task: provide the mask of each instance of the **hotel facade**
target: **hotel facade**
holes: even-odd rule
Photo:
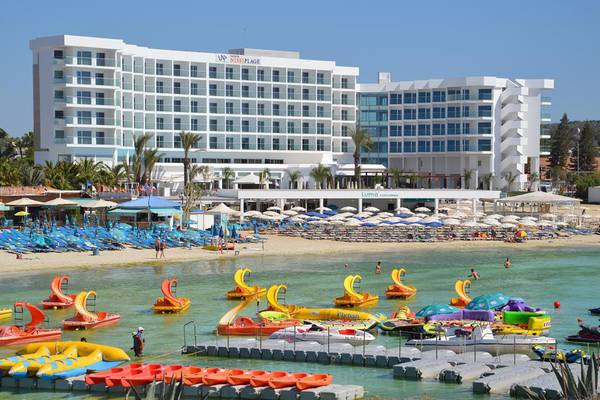
[[[381,73],[376,84],[358,84],[359,68],[338,66],[334,61],[302,60],[297,52],[248,49],[235,49],[223,54],[154,49],[126,44],[123,40],[62,35],[32,39],[35,158],[37,162],[92,158],[110,166],[130,160],[134,153],[134,137],[147,133],[152,135],[150,146],[162,154],[153,179],[161,186],[179,191],[183,180],[182,149],[179,132],[183,130],[198,133],[201,138],[190,154],[193,163],[210,166],[211,180],[221,186],[223,168],[232,168],[239,182],[253,183],[265,167],[271,172],[271,186],[289,188],[288,172],[300,171],[306,187],[315,187],[309,176],[312,168],[319,164],[328,165],[339,179],[337,185],[344,186],[352,172],[353,143],[348,135],[357,124],[369,130],[376,144],[367,152],[363,152],[363,171],[367,174],[384,174],[387,169],[397,168],[420,177],[420,185],[428,187],[480,187],[489,173],[495,189],[512,179],[514,190],[527,184],[527,174],[539,170],[540,142],[545,138],[542,126],[548,119],[541,109],[551,104],[544,91],[554,88],[552,80],[526,80],[483,77],[392,83],[389,74]]]

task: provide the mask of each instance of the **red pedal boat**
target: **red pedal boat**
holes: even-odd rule
[[[134,371],[142,368],[144,364],[134,363],[121,367],[117,367],[109,369],[109,370],[92,374],[86,376],[85,380],[86,384],[90,385],[99,384],[106,384],[106,380],[107,378],[115,380],[119,379],[123,377],[131,375]]]
[[[311,374],[307,376],[298,380],[296,384],[297,389],[302,390],[330,385],[332,383],[333,379],[332,375],[326,374]]]
[[[62,321],[63,329],[68,330],[90,329],[118,323],[120,319],[120,315],[102,311],[97,313],[89,311],[87,308],[88,300],[95,300],[96,296],[96,291],[90,291],[88,292],[84,291],[78,294],[75,299],[74,304],[77,313],[71,318]]]
[[[264,320],[260,322],[246,316],[242,316],[235,319],[231,324],[227,325],[218,324],[217,329],[218,335],[247,336],[255,336],[259,335],[264,336],[268,336],[277,331],[289,327],[302,325],[301,321],[294,319],[287,319],[276,321],[272,321]]]
[[[51,293],[49,297],[41,302],[43,309],[63,309],[68,308],[73,306],[76,296],[72,294],[65,294],[62,287],[68,285],[69,280],[69,276],[56,276],[51,283]]]
[[[269,386],[276,389],[281,388],[296,386],[297,382],[301,379],[310,376],[306,373],[286,373],[286,375],[276,376],[272,376],[269,382]]]
[[[45,314],[38,308],[32,304],[23,302],[17,302],[14,306],[14,314],[21,313],[27,308],[32,320],[23,327],[16,325],[0,326],[0,346],[14,345],[46,341],[60,340],[62,332],[61,329],[46,329],[37,327],[46,320]]]
[[[114,377],[107,377],[105,381],[107,387],[111,387],[120,386],[124,387],[139,386],[143,386],[153,382],[154,381],[162,381],[165,367],[159,364],[143,364],[140,368],[134,369],[128,374],[122,375],[118,374]]]

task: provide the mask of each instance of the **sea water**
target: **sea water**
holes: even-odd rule
[[[598,273],[600,269],[600,248],[526,249],[502,248],[461,250],[457,241],[455,250],[431,249],[420,245],[414,249],[376,254],[356,254],[321,256],[267,256],[241,257],[234,259],[120,267],[85,268],[65,271],[71,278],[69,289],[71,293],[86,289],[97,290],[96,310],[120,313],[122,319],[118,325],[84,332],[66,332],[64,340],[78,340],[84,336],[90,341],[131,349],[131,332],[141,325],[145,328],[146,344],[145,362],[195,364],[193,365],[316,372],[327,372],[334,375],[335,384],[363,384],[369,396],[383,398],[419,398],[425,395],[437,399],[455,399],[474,398],[470,384],[451,385],[433,381],[414,382],[393,380],[391,369],[382,369],[252,360],[221,359],[180,355],[185,323],[195,321],[199,341],[214,340],[225,344],[226,338],[216,338],[213,332],[220,317],[237,303],[225,299],[225,292],[233,288],[232,274],[239,267],[249,267],[254,271],[250,278],[251,283],[265,287],[282,282],[289,285],[285,300],[289,304],[298,304],[313,307],[331,307],[334,298],[343,294],[342,281],[347,274],[361,274],[363,278],[360,289],[380,296],[379,304],[368,311],[390,315],[400,304],[406,304],[415,311],[428,304],[447,303],[454,295],[454,281],[468,278],[470,268],[474,268],[482,278],[471,286],[471,296],[499,291],[507,295],[522,297],[531,305],[548,311],[552,318],[552,336],[558,339],[561,348],[572,348],[563,338],[578,331],[575,318],[581,315],[590,325],[599,322],[587,313],[587,309],[600,306],[600,295]],[[0,277],[0,307],[9,307],[18,300],[37,304],[50,293],[49,286],[52,277],[59,271]],[[160,282],[166,278],[178,278],[177,294],[192,299],[190,311],[180,315],[154,315],[150,307],[160,294]],[[390,272],[393,267],[405,267],[407,271],[404,281],[418,288],[417,296],[407,302],[385,299],[385,288],[391,283]],[[40,399],[76,398],[92,399],[98,396],[61,393],[13,393],[0,391],[0,399],[13,398]],[[46,312],[53,327],[73,314],[73,309]],[[375,343],[397,348],[399,343],[397,338],[379,335]],[[506,270],[503,264],[507,255],[512,261],[512,268]],[[375,274],[375,263],[382,261],[383,273]],[[253,304],[244,312],[251,316],[258,308]],[[0,350],[0,356],[11,355],[12,351],[5,348]],[[553,310],[553,301],[560,301],[561,309]],[[190,328],[187,339],[192,341]]]

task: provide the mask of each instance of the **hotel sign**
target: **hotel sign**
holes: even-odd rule
[[[364,199],[385,198],[397,198],[400,194],[396,192],[390,192],[384,191],[386,192],[370,191],[362,191],[360,196]]]
[[[260,64],[260,58],[254,58],[241,55],[225,54],[217,54],[216,57],[217,61],[220,62],[235,64],[261,65]]]

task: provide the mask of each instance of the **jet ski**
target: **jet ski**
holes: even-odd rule
[[[535,345],[532,349],[536,355],[538,355],[541,361],[554,362],[561,362],[574,363],[579,362],[583,356],[584,362],[587,358],[586,353],[579,349],[574,349],[570,351],[566,352],[558,350],[552,346],[544,347],[539,345]]]
[[[580,330],[576,335],[567,336],[566,340],[570,342],[581,343],[600,343],[600,326],[588,326],[584,324],[582,319],[578,318],[577,320]]]
[[[597,308],[589,309],[589,312],[593,315],[600,315],[600,307]]]

